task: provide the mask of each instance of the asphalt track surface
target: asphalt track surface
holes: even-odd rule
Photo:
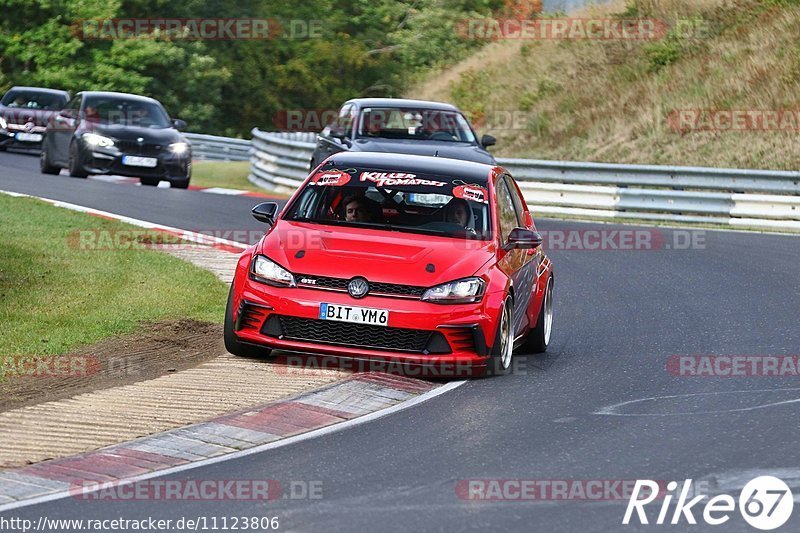
[[[282,531],[606,531],[629,530],[754,531],[735,510],[725,526],[688,526],[684,518],[678,526],[621,526],[627,501],[555,501],[539,498],[522,501],[479,501],[462,499],[456,490],[469,480],[665,480],[704,479],[724,490],[728,480],[778,472],[800,495],[800,426],[797,422],[800,382],[797,377],[679,377],[666,370],[668,358],[675,355],[800,355],[800,239],[790,236],[706,231],[701,246],[686,250],[549,250],[555,265],[555,324],[552,345],[545,356],[518,356],[516,373],[502,378],[476,380],[407,410],[343,430],[281,448],[174,475],[172,479],[274,479],[284,484],[322,486],[322,499],[282,499],[270,502],[224,501],[81,501],[69,498],[2,513],[5,518],[149,518],[279,516]],[[0,153],[0,189],[43,196],[185,229],[259,229],[248,213],[256,199],[40,175],[36,157]],[[540,231],[632,229],[632,227],[540,220]],[[800,508],[781,530],[800,530]],[[675,231],[654,229],[671,244]],[[654,522],[660,503],[648,507],[650,520]],[[615,408],[615,404],[659,397]],[[702,508],[693,513],[702,525]]]

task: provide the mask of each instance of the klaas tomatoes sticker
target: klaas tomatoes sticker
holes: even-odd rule
[[[350,180],[351,176],[345,172],[341,171],[325,171],[317,173],[313,180],[313,183],[323,186],[341,186],[347,184]]]

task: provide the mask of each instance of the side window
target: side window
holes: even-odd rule
[[[511,230],[519,225],[517,214],[510,191],[504,179],[498,179],[496,189],[498,218],[499,220],[501,235],[501,241],[506,242]]]
[[[523,200],[519,195],[518,189],[515,185],[511,176],[507,175],[503,178],[507,183],[508,189],[510,192],[517,216],[518,223],[518,227],[525,227],[524,213],[525,209]]]
[[[76,96],[72,98],[66,106],[66,109],[77,110],[79,111],[82,98],[81,94]]]
[[[351,104],[342,107],[337,118],[337,125],[345,130],[348,137],[351,137],[354,118],[354,106]]]

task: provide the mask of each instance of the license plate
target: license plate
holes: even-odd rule
[[[25,133],[19,132],[21,133],[16,133],[16,138],[18,141],[31,142],[42,142],[43,138],[42,134],[32,133]]]
[[[158,163],[158,158],[135,156],[129,156],[125,155],[127,156],[123,156],[122,161],[123,165],[132,166],[152,168],[156,167]]]
[[[388,322],[389,314],[388,310],[366,308],[350,306],[322,303],[320,305],[319,318],[323,320],[328,320],[364,324],[382,326],[387,326]]]

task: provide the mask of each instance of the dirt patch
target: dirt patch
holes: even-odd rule
[[[72,397],[84,393],[149,380],[171,373],[192,368],[226,353],[223,342],[221,325],[185,319],[143,324],[135,333],[111,338],[62,356],[50,356],[45,360],[19,358],[12,362],[18,371],[17,375],[7,375],[0,383],[0,412],[40,403]]]

